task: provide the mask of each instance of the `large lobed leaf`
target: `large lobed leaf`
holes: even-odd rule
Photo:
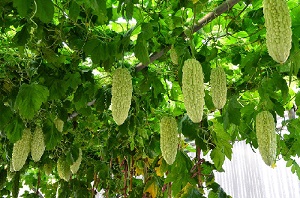
[[[20,116],[26,119],[33,119],[33,118],[35,114],[40,108],[42,104],[43,103],[47,101],[49,95],[49,91],[48,88],[41,85],[35,84],[22,84],[20,87],[18,94],[16,98],[15,107],[15,109],[19,111]]]

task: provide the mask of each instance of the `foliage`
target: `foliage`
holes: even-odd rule
[[[102,189],[106,197],[229,197],[214,179],[214,171],[223,171],[222,166],[225,158],[231,159],[233,142],[244,140],[254,148],[258,147],[255,131],[255,118],[258,112],[266,111],[283,117],[285,110],[297,109],[300,105],[299,82],[299,67],[300,9],[299,2],[295,0],[288,1],[292,22],[292,47],[288,60],[283,64],[278,64],[268,55],[262,5],[262,0],[254,1],[235,1],[234,5],[229,11],[217,9],[222,1],[192,0],[170,1],[136,0],[1,0],[0,5],[0,143],[0,175],[0,196],[16,194],[18,186],[28,185],[32,191],[24,193],[28,197],[42,193],[47,197],[90,197]],[[182,84],[182,68],[185,60],[194,58],[201,63],[204,79],[205,101],[202,122],[195,124],[188,117],[183,103]],[[277,146],[276,159],[283,158],[300,179],[300,165],[293,159],[300,156],[300,119],[292,115],[289,120],[283,120],[282,127],[276,130]],[[113,121],[111,109],[112,72],[118,68],[126,68],[132,76],[132,99],[127,119],[120,127]],[[30,155],[21,171],[11,172],[12,151],[14,143],[21,139],[23,130],[28,127],[31,131],[41,125],[45,140],[45,150],[39,162],[34,162]],[[164,115],[173,116],[177,121],[180,141],[175,161],[169,166],[162,158],[160,147],[159,122]],[[222,66],[226,74],[227,82],[227,98],[225,106],[220,110],[215,109],[211,95],[209,82],[211,69]],[[82,154],[79,170],[65,180],[60,179],[57,168],[58,159],[62,159],[66,167],[73,165]],[[195,26],[208,13],[216,19],[202,24],[199,30]],[[172,47],[177,52],[178,64],[172,64],[168,50]],[[187,152],[196,152],[196,158],[188,157]],[[195,142],[197,148],[191,147],[191,141]],[[203,159],[203,155],[207,156],[210,160]],[[288,132],[281,130],[287,126]],[[4,182],[2,176],[7,178]]]

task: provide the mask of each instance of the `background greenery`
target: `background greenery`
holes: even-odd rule
[[[229,11],[216,9],[223,1],[191,0],[37,0],[1,0],[0,5],[0,101],[0,176],[0,196],[15,194],[18,188],[26,183],[35,193],[25,192],[24,197],[37,197],[41,192],[47,197],[54,197],[56,193],[61,197],[92,197],[95,193],[94,189],[104,189],[106,197],[229,197],[214,180],[213,171],[221,171],[225,158],[232,159],[232,144],[236,141],[246,140],[253,148],[258,148],[255,132],[255,115],[262,110],[268,110],[274,115],[284,116],[284,111],[300,105],[300,94],[297,93],[300,61],[299,45],[300,31],[300,8],[298,0],[288,0],[292,21],[293,40],[290,58],[284,65],[278,65],[268,54],[265,42],[265,29],[261,0],[230,1],[234,6]],[[206,86],[205,105],[203,121],[199,124],[193,124],[186,115],[181,89],[182,64],[189,57],[194,57],[202,63]],[[123,126],[116,126],[109,109],[111,96],[111,74],[117,67],[124,67],[131,71],[134,92],[129,115]],[[36,164],[29,156],[25,165],[21,171],[11,173],[9,165],[11,160],[13,143],[20,139],[25,126],[32,129],[39,124],[43,126],[46,146],[46,150],[40,161]],[[277,132],[278,146],[277,151],[278,159],[283,158],[300,179],[300,167],[294,160],[300,153],[300,118],[283,121],[283,126],[287,126],[289,133],[285,134],[279,128]],[[170,166],[162,159],[159,143],[159,121],[163,115],[173,115],[178,123],[181,140],[175,163]],[[228,90],[227,103],[221,111],[214,109],[211,98],[209,81],[211,68],[222,66],[226,72]],[[83,159],[79,170],[68,183],[58,177],[56,166],[58,158],[62,155],[70,165],[78,158],[78,148],[82,149]],[[179,65],[171,63],[168,51],[173,44],[179,56]],[[59,132],[55,126],[55,119],[61,119],[64,123],[63,132]],[[209,12],[215,19],[210,22],[201,20]],[[45,165],[52,167],[52,173],[48,176],[43,169]],[[196,159],[190,159],[186,152],[196,152]],[[212,162],[202,159],[202,154],[211,156]],[[196,149],[189,144],[191,140],[195,141]],[[143,180],[135,178],[142,174]]]

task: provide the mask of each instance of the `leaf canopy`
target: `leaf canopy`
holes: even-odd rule
[[[25,191],[24,196],[33,197],[40,193],[48,197],[90,197],[95,195],[95,191],[104,191],[104,197],[220,197],[229,197],[219,184],[215,182],[214,171],[224,171],[222,167],[225,160],[233,158],[232,148],[235,141],[244,141],[254,149],[258,147],[255,129],[255,117],[260,111],[267,110],[276,118],[277,155],[287,162],[287,166],[300,178],[300,167],[295,159],[300,156],[299,113],[300,102],[299,87],[299,68],[300,8],[298,0],[288,0],[288,6],[292,23],[292,47],[288,60],[283,64],[278,64],[269,56],[266,44],[266,34],[262,0],[253,1],[228,0],[223,2],[203,0],[170,0],[166,1],[138,0],[1,0],[0,5],[0,185],[0,196],[16,195],[20,183],[27,185],[35,191]],[[201,63],[204,77],[205,101],[202,121],[196,124],[191,121],[186,112],[182,90],[182,68],[185,60],[193,58]],[[11,157],[14,143],[20,139],[25,128],[33,129],[41,126],[45,137],[46,149],[40,161],[36,163],[29,156],[23,168],[17,173],[10,171]],[[112,72],[120,67],[128,70],[132,77],[133,93],[127,119],[119,127],[113,120],[111,110]],[[175,161],[172,165],[168,165],[161,156],[160,143],[160,119],[165,115],[174,117],[178,124],[178,150]],[[211,69],[222,66],[226,74],[227,86],[227,97],[225,107],[218,111],[214,106],[210,89],[210,79]],[[60,178],[57,172],[57,162],[60,157],[70,165],[78,158],[80,148],[82,152],[82,160],[77,173],[70,176],[68,183]],[[178,58],[178,64],[172,64],[169,51],[174,48]],[[287,113],[289,118],[283,118]]]

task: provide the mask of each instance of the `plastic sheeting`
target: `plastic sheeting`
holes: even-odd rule
[[[228,195],[230,195],[234,198],[300,198],[300,182],[296,174],[292,174],[291,169],[286,167],[286,162],[282,159],[276,162],[277,167],[273,169],[265,164],[261,158],[258,150],[253,151],[244,141],[240,142],[236,142],[233,146],[232,160],[230,161],[226,159],[223,166],[224,172],[220,173],[216,171],[215,176],[217,181]]]

